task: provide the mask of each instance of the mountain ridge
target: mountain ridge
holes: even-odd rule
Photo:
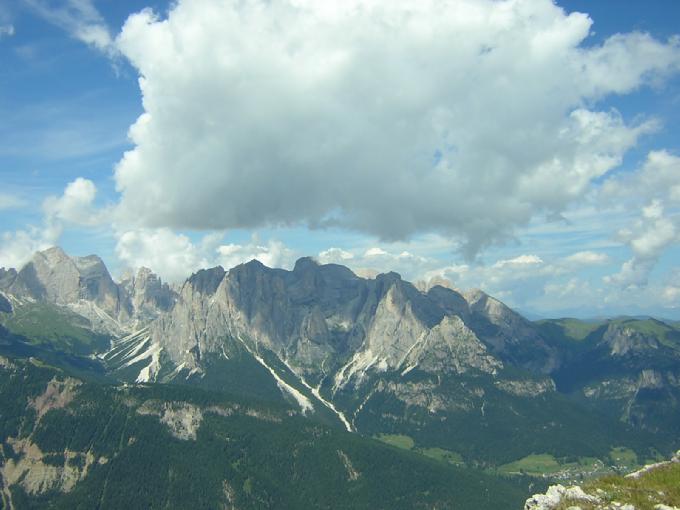
[[[420,445],[459,452],[467,461],[497,464],[517,459],[534,451],[567,456],[570,449],[592,456],[601,456],[618,442],[635,444],[637,448],[671,448],[672,440],[657,433],[679,416],[676,402],[680,394],[680,358],[673,326],[635,322],[636,333],[626,321],[575,326],[560,320],[531,322],[482,290],[458,291],[443,282],[415,286],[393,271],[364,279],[340,264],[320,264],[308,256],[298,260],[292,270],[269,268],[256,259],[227,270],[219,266],[194,272],[181,286],[170,287],[146,268],[116,284],[98,257],[71,258],[58,248],[39,253],[20,271],[0,269],[0,297],[20,310],[36,303],[65,308],[88,321],[90,330],[110,336],[108,349],[91,351],[93,358],[111,377],[137,384],[162,383],[199,385],[215,390],[230,387],[252,397],[285,400],[303,412],[348,430],[370,435],[403,434]],[[4,311],[0,318],[10,327],[21,318],[17,313]],[[605,447],[580,436],[584,427],[609,446]],[[519,447],[499,449],[505,436],[514,436]],[[585,343],[569,336],[577,329],[591,335]]]

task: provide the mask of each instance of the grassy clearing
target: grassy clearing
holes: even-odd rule
[[[634,467],[638,466],[638,459],[637,455],[634,451],[629,448],[623,447],[617,447],[611,449],[609,456],[613,464],[617,466],[624,467]]]
[[[606,463],[596,457],[582,457],[568,461],[564,459],[559,459],[549,454],[534,454],[501,466],[491,472],[507,476],[524,475],[545,478],[551,478],[562,483],[580,483],[580,480],[611,474],[612,470]]]
[[[550,319],[538,321],[537,322],[548,336],[575,342],[582,342],[592,333],[602,326],[605,322],[596,322],[586,321],[570,318],[564,318],[562,319]]]
[[[407,435],[391,434],[378,434],[376,439],[401,449],[411,450],[424,456],[443,462],[454,465],[463,466],[465,465],[464,459],[459,453],[441,448],[435,447],[425,448],[415,447],[415,443],[413,439]]]
[[[410,437],[406,435],[392,434],[378,434],[377,439],[383,442],[399,448],[407,450],[411,450],[415,445],[414,440]]]
[[[559,472],[564,467],[552,455],[546,454],[533,454],[516,461],[503,465],[498,468],[498,472],[504,474],[518,474],[541,475]]]
[[[579,458],[578,463],[580,466],[587,468],[597,468],[603,465],[603,464],[601,460],[594,457],[581,457],[583,458]]]
[[[566,336],[577,341],[581,341],[601,326],[601,322],[588,322],[575,319],[564,319],[560,321],[560,323],[564,330]]]
[[[41,303],[31,303],[17,307],[11,315],[0,314],[0,319],[3,324],[10,332],[23,337],[30,343],[34,345],[51,348],[78,355],[86,355],[107,348],[109,342],[107,336],[95,334],[90,330],[88,321],[68,310],[59,307]]]
[[[459,453],[440,448],[434,447],[436,448],[421,448],[416,451],[428,457],[445,462],[456,465],[464,465],[465,463],[462,456]]]

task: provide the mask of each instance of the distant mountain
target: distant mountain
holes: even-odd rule
[[[622,318],[602,321],[546,320],[531,322],[482,290],[458,291],[443,285],[415,286],[393,272],[363,279],[341,265],[320,265],[309,257],[298,260],[293,270],[271,269],[254,260],[227,270],[219,267],[199,271],[174,290],[146,268],[115,283],[98,256],[72,258],[56,247],[38,254],[21,270],[0,270],[0,353],[11,359],[39,359],[84,380],[116,384],[191,386],[236,395],[247,401],[291,406],[312,422],[371,436],[446,462],[511,473],[534,453],[553,459],[560,477],[587,471],[595,458],[605,464],[617,448],[626,447],[642,460],[677,448],[680,425],[680,330],[675,325],[653,320]]]
[[[677,418],[680,414],[680,329],[657,319],[640,319],[624,317],[597,322],[585,322],[572,319],[541,321],[539,324],[545,336],[555,342],[563,353],[563,365],[552,374],[559,390],[575,397],[598,409],[607,409],[624,421],[645,429],[661,433],[680,434],[680,422]]]
[[[0,270],[0,290],[20,301],[28,300],[58,305],[68,308],[89,320],[93,329],[99,332],[120,335],[138,323],[145,323],[157,317],[161,312],[169,310],[174,303],[175,293],[148,269],[141,268],[137,275],[119,284],[114,282],[102,260],[98,256],[70,257],[58,246],[38,253],[20,270]]]

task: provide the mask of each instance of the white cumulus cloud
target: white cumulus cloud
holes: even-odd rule
[[[219,263],[224,267],[228,269],[240,264],[254,259],[259,261],[269,267],[280,267],[288,269],[292,268],[295,261],[296,255],[294,251],[289,248],[282,242],[275,240],[270,240],[266,242],[261,242],[257,236],[253,236],[250,242],[245,244],[228,244],[219,246],[217,250]]]
[[[199,269],[217,265],[213,263],[214,254],[205,246],[212,247],[214,240],[212,236],[207,236],[202,243],[194,244],[188,236],[176,233],[166,228],[158,229],[144,229],[132,230],[119,233],[115,251],[119,260],[131,268],[148,267],[160,275],[165,281],[180,282]]]
[[[597,101],[609,95],[627,93],[676,73],[680,66],[680,40],[662,42],[642,33],[618,34],[599,45],[584,45],[592,23],[586,14],[568,14],[549,0],[350,0],[339,2],[280,0],[233,2],[214,0],[178,0],[164,19],[148,9],[129,17],[114,44],[139,72],[144,111],[128,132],[134,146],[116,166],[115,179],[121,198],[118,214],[121,220],[141,228],[216,229],[287,225],[340,226],[395,241],[429,232],[464,241],[468,256],[490,244],[505,240],[537,214],[558,212],[585,193],[592,181],[617,167],[639,137],[659,127],[653,120],[630,125],[615,111],[597,111]]]
[[[21,268],[33,255],[37,251],[42,250],[54,245],[58,241],[61,231],[48,228],[28,227],[26,229],[10,232],[7,231],[0,234],[0,267],[11,268]]]
[[[97,192],[95,184],[90,180],[79,177],[67,185],[62,196],[58,197],[54,196],[48,197],[43,204],[43,208],[48,219],[52,221],[61,221],[79,225],[95,225],[101,222],[105,211],[95,209],[94,204]]]
[[[317,257],[320,263],[324,264],[333,263],[345,263],[350,260],[354,259],[354,254],[348,251],[336,247],[332,247],[319,253]]]
[[[639,288],[648,284],[648,276],[666,250],[680,242],[680,168],[680,158],[666,151],[651,151],[644,164],[634,172],[614,176],[604,182],[600,195],[605,204],[624,203],[630,211],[639,211],[636,218],[618,231],[618,239],[629,247],[633,256],[625,262],[617,273],[607,276],[604,282],[616,284],[624,288],[631,287]]]
[[[182,282],[194,272],[204,268],[221,265],[227,270],[239,264],[255,259],[270,267],[292,268],[297,254],[280,241],[273,239],[262,241],[255,234],[247,243],[241,244],[234,243],[224,244],[225,235],[221,232],[208,234],[195,243],[188,235],[175,232],[167,228],[150,229],[143,228],[118,232],[117,236],[116,255],[123,265],[133,269],[144,266],[151,268],[165,280],[172,282]]]
[[[104,220],[106,211],[95,209],[94,204],[97,190],[93,182],[82,178],[78,178],[67,185],[61,196],[51,196],[45,199],[42,205],[42,224],[38,226],[31,226],[14,232],[6,231],[0,235],[0,267],[8,267],[21,268],[32,256],[37,251],[45,249],[58,243],[66,225],[95,226]],[[8,204],[13,207],[21,204],[12,197]],[[0,195],[0,205],[2,202],[2,195]]]

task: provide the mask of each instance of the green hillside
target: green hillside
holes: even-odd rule
[[[443,460],[436,460],[308,420],[284,405],[257,403],[185,386],[115,386],[84,382],[67,376],[64,372],[26,361],[2,358],[0,365],[0,433],[4,507],[30,508],[166,508],[170,500],[173,508],[285,508],[289,509],[386,508],[518,508],[529,491],[522,480],[508,481],[473,470],[458,468]]]

